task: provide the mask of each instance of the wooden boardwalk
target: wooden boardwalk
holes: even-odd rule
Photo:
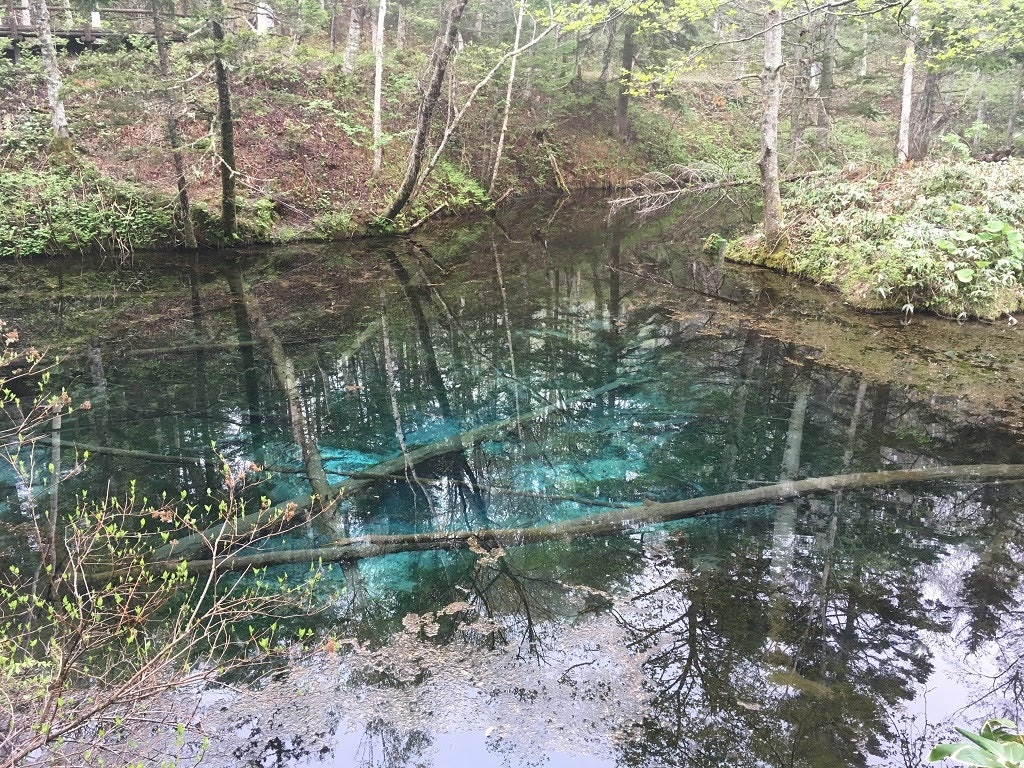
[[[65,6],[48,6],[52,31],[55,37],[87,43],[97,43],[108,37],[123,38],[127,35],[153,36],[152,10],[143,8],[104,8],[102,14],[94,12],[84,19],[81,13],[75,13]],[[7,2],[2,26],[0,26],[0,38],[19,40],[30,40],[38,36],[30,20],[28,9],[23,5],[17,6],[12,2]],[[181,41],[181,35],[170,32],[166,33],[167,40]]]

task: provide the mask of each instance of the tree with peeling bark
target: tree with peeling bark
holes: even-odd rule
[[[911,161],[910,146],[911,117],[913,101],[914,76],[916,56],[916,42],[915,37],[917,33],[918,12],[916,4],[911,6],[911,12],[903,65],[901,109],[900,114],[897,147],[897,159],[901,164]]]

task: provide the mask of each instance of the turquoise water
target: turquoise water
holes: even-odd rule
[[[292,248],[157,266],[147,257],[122,270],[94,264],[18,266],[22,289],[13,291],[3,311],[35,343],[65,354],[56,377],[92,408],[65,420],[60,436],[65,469],[73,464],[74,444],[93,447],[85,470],[65,481],[61,493],[137,483],[142,494],[201,494],[219,482],[211,445],[231,462],[251,461],[273,468],[258,490],[277,500],[308,494],[302,455],[256,314],[262,315],[294,368],[307,436],[317,444],[331,483],[367,471],[407,450],[543,409],[544,414],[493,430],[470,450],[434,456],[388,482],[359,486],[342,510],[351,534],[532,526],[644,502],[683,499],[805,477],[893,468],[1024,461],[1014,434],[976,424],[898,382],[820,364],[815,353],[731,315],[764,297],[759,275],[705,262],[698,245],[709,232],[727,230],[735,211],[694,206],[655,223],[606,222],[602,206],[538,207],[444,228],[406,240]],[[942,486],[860,491],[732,512],[617,537],[509,547],[502,558],[481,561],[471,553],[417,552],[367,560],[329,582],[344,591],[315,622],[321,635],[352,640],[335,651],[305,659],[249,695],[209,702],[205,722],[216,734],[213,764],[377,766],[808,766],[909,765],[950,726],[1017,712],[1021,540],[1018,485]],[[23,559],[24,507],[12,487],[1,510],[0,558]]]

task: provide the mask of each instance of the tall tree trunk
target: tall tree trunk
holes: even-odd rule
[[[373,105],[372,136],[374,154],[371,174],[371,178],[376,178],[381,173],[383,160],[382,103],[383,67],[384,51],[384,36],[387,5],[387,0],[379,0],[373,43],[375,62],[375,71]]]
[[[337,51],[338,31],[339,11],[338,0],[331,0],[330,26],[329,33],[329,40],[332,54]]]
[[[902,89],[901,110],[897,150],[897,161],[902,164],[911,160],[910,147],[911,118],[913,102],[914,71],[916,55],[917,4],[912,6],[909,31],[905,51]]]
[[[839,17],[834,11],[826,9],[823,23],[822,37],[821,71],[818,97],[817,126],[823,129],[829,128],[831,123],[831,100],[835,82],[836,55],[838,26]]]
[[[45,0],[31,0],[31,17],[39,43],[44,72],[47,99],[53,131],[59,140],[66,141],[70,138],[64,104],[60,94],[62,79],[58,65],[49,13]]]
[[[519,0],[517,5],[515,35],[504,106],[503,111],[503,118],[496,149],[492,172],[487,191],[488,196],[492,195],[496,184],[508,125],[518,54],[514,53],[519,49],[523,19],[525,12],[525,0]]]
[[[616,39],[617,25],[617,18],[611,18],[606,23],[606,27],[607,41],[604,50],[602,59],[601,82],[606,84],[611,82],[613,78],[612,62]]]
[[[762,74],[762,115],[760,123],[760,151],[759,166],[762,184],[762,196],[764,211],[765,251],[772,252],[776,251],[782,242],[783,230],[778,155],[778,131],[781,94],[781,71],[783,66],[782,47],[782,26],[783,18],[781,10],[770,8],[765,17],[764,52],[764,66]]]
[[[1010,114],[1007,123],[1005,139],[1005,148],[1012,148],[1014,141],[1016,130],[1016,125],[1019,114],[1022,97],[1022,89],[1024,89],[1024,62],[1018,66],[1017,75],[1017,79],[1014,91]]]
[[[180,234],[186,248],[193,249],[197,247],[197,243],[190,213],[190,207],[184,163],[181,152],[182,146],[178,121],[174,111],[174,105],[169,105],[165,123],[165,130],[168,142],[171,148],[173,165],[176,178]],[[158,67],[160,75],[165,84],[170,82],[170,70],[168,48],[163,30],[162,15],[159,6],[159,0],[151,0],[150,7],[158,58]]]
[[[214,56],[214,67],[218,101],[218,111],[220,142],[220,154],[219,163],[222,191],[222,231],[225,238],[229,242],[235,238],[237,228],[236,165],[234,141],[234,131],[229,74],[223,58],[225,37],[224,28],[224,8],[222,0],[213,0],[211,7],[211,33],[216,45]]]
[[[362,31],[362,24],[365,8],[362,4],[362,0],[349,0],[349,18],[346,36],[346,40],[342,62],[343,73],[350,74],[354,72],[356,59],[358,55]]]
[[[943,124],[948,117],[948,113],[937,120],[936,115],[941,100],[940,81],[942,74],[932,67],[927,67],[924,83],[918,98],[914,100],[910,132],[909,159],[913,161],[923,160],[927,157],[933,132]]]
[[[622,139],[630,139],[632,135],[629,119],[628,112],[632,82],[632,75],[636,54],[636,44],[635,39],[636,25],[633,20],[627,18],[624,23],[622,60],[622,66],[619,79],[619,90],[616,108],[616,135]]]
[[[397,16],[395,46],[397,50],[402,50],[406,47],[408,34],[408,8],[406,3],[400,1],[396,4]]]
[[[410,153],[405,176],[394,200],[382,217],[385,221],[392,222],[408,203],[418,178],[431,120],[436,107],[458,31],[458,24],[469,0],[455,0],[447,19],[446,25],[441,36],[435,44],[430,64],[431,77],[418,111],[416,131]]]
[[[793,46],[793,58],[795,62],[795,71],[793,77],[793,93],[791,101],[790,128],[791,154],[793,158],[797,158],[804,143],[806,104],[809,86],[808,35],[807,21],[806,17],[801,23],[796,41]]]

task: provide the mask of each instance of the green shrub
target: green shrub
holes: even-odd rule
[[[130,185],[115,181],[88,167],[53,166],[44,170],[0,170],[0,208],[6,213],[0,221],[0,258],[7,258],[76,253],[107,253],[124,258],[137,249],[172,244],[174,240],[173,209],[171,202],[158,200]]]
[[[854,180],[817,178],[793,186],[784,206],[786,219],[790,222],[787,250],[774,256],[770,265],[836,288],[852,303],[867,308],[912,311],[925,310],[948,316],[992,318],[1024,308],[1024,186],[1020,179],[1024,164],[1012,161],[998,165],[967,162],[934,164]],[[756,261],[759,244],[753,241],[731,246],[729,256],[738,260]]]

